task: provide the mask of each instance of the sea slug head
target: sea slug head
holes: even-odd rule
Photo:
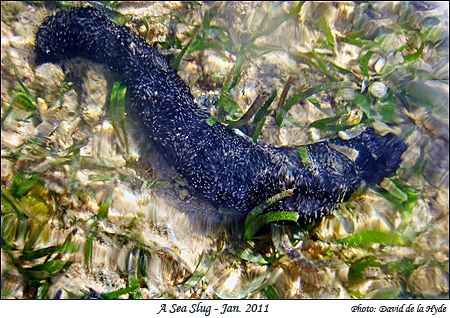
[[[93,24],[100,19],[104,18],[101,12],[93,8],[74,8],[69,10],[60,10],[55,14],[46,18],[40,27],[36,34],[35,45],[35,63],[38,65],[45,63],[58,63],[62,61],[76,56],[80,57],[84,50],[80,50],[80,45],[87,45],[79,41],[83,38],[82,33],[87,31],[82,29],[87,25]]]
[[[61,23],[62,19],[61,16],[66,14],[62,12],[62,13],[52,16],[48,17],[43,23],[36,34],[35,47],[35,62],[37,66],[44,63],[55,63],[60,62],[66,50],[64,46],[65,42],[64,38],[65,32],[64,28],[61,27]]]

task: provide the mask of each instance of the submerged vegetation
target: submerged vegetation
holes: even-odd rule
[[[210,111],[209,125],[221,123],[257,142],[296,146],[303,163],[308,164],[307,149],[298,145],[333,137],[350,138],[369,125],[382,134],[395,131],[410,145],[398,174],[356,194],[332,216],[314,224],[299,226],[297,211],[263,211],[278,200],[291,194],[289,190],[269,198],[236,224],[226,221],[228,211],[214,211],[213,216],[196,213],[203,208],[186,191],[178,176],[157,174],[158,161],[141,158],[136,134],[126,115],[126,87],[112,75],[100,76],[104,70],[91,66],[64,74],[61,69],[32,68],[31,42],[2,41],[2,224],[2,298],[83,298],[104,299],[129,298],[338,298],[448,298],[448,19],[434,3],[318,3],[301,1],[282,3],[154,3],[140,11],[121,1],[61,2],[52,3],[2,3],[2,24],[10,37],[24,20],[7,12],[33,10],[36,16],[25,36],[32,37],[38,25],[56,6],[93,5],[107,11],[111,19],[134,28],[143,38],[158,45],[199,99],[213,102],[206,106]],[[211,225],[213,217],[225,224],[218,227]],[[26,55],[30,65],[24,65],[20,55]]]

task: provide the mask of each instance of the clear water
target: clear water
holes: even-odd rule
[[[269,144],[295,146],[353,133],[345,128],[372,126],[380,133],[393,132],[402,136],[408,147],[396,176],[360,191],[331,216],[307,228],[276,224],[259,233],[250,244],[242,238],[243,222],[229,211],[218,211],[190,193],[187,185],[145,141],[129,119],[125,123],[126,146],[111,112],[110,92],[117,77],[102,66],[82,61],[35,67],[33,60],[34,34],[44,18],[62,7],[83,4],[75,3],[44,4],[6,1],[1,3],[2,39],[1,98],[2,106],[2,225],[1,280],[2,298],[381,298],[448,298],[448,6],[424,2],[398,3],[304,3],[298,13],[288,15],[296,8],[294,3],[133,3],[109,2],[103,5],[119,23],[125,23],[151,43],[159,42],[160,50],[174,63],[185,45],[193,45],[180,60],[178,72],[203,107],[225,120],[237,120],[261,93],[278,92],[259,139]],[[222,113],[210,103],[236,71],[238,51],[255,34],[260,35],[244,53],[240,79],[228,94],[238,108]],[[290,85],[285,101],[311,88],[341,81],[354,83],[351,89],[326,89],[294,103],[278,125],[274,116],[283,104],[282,91]],[[344,124],[345,130],[337,132],[336,124]],[[208,26],[204,17],[213,16]]]

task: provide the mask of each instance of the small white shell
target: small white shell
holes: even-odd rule
[[[381,98],[386,95],[388,89],[384,83],[378,82],[376,82],[372,84],[369,89],[371,94],[375,97],[377,98]]]

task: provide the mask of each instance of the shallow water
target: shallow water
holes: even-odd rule
[[[242,238],[242,216],[216,209],[189,192],[188,186],[144,139],[129,117],[125,121],[127,146],[123,141],[110,110],[112,85],[121,78],[102,66],[78,59],[58,66],[47,64],[37,67],[33,61],[34,35],[44,18],[62,7],[88,4],[67,2],[57,4],[2,2],[1,100],[2,104],[2,265],[1,280],[2,298],[364,298],[448,298],[448,7],[427,3],[304,3],[299,12],[290,16],[295,3],[133,3],[120,1],[103,4],[113,19],[129,26],[151,43],[157,43],[169,60],[175,63],[186,45],[192,44],[180,60],[178,72],[200,104],[221,120],[235,120],[242,116],[258,96],[276,90],[278,94],[270,108],[259,140],[278,146],[295,146],[353,133],[347,128],[373,126],[380,134],[393,132],[403,137],[408,146],[397,174],[378,185],[362,189],[330,217],[305,228],[289,224],[273,224],[262,231],[249,243]],[[210,101],[219,95],[236,70],[239,49],[261,30],[266,30],[243,55],[241,76],[228,95],[236,109],[221,110]],[[291,83],[285,100],[318,85],[343,81],[354,83],[352,88],[323,90],[299,100],[282,117],[282,125],[277,124],[276,117],[283,105],[282,92]],[[205,23],[207,15],[212,16],[210,24]]]

